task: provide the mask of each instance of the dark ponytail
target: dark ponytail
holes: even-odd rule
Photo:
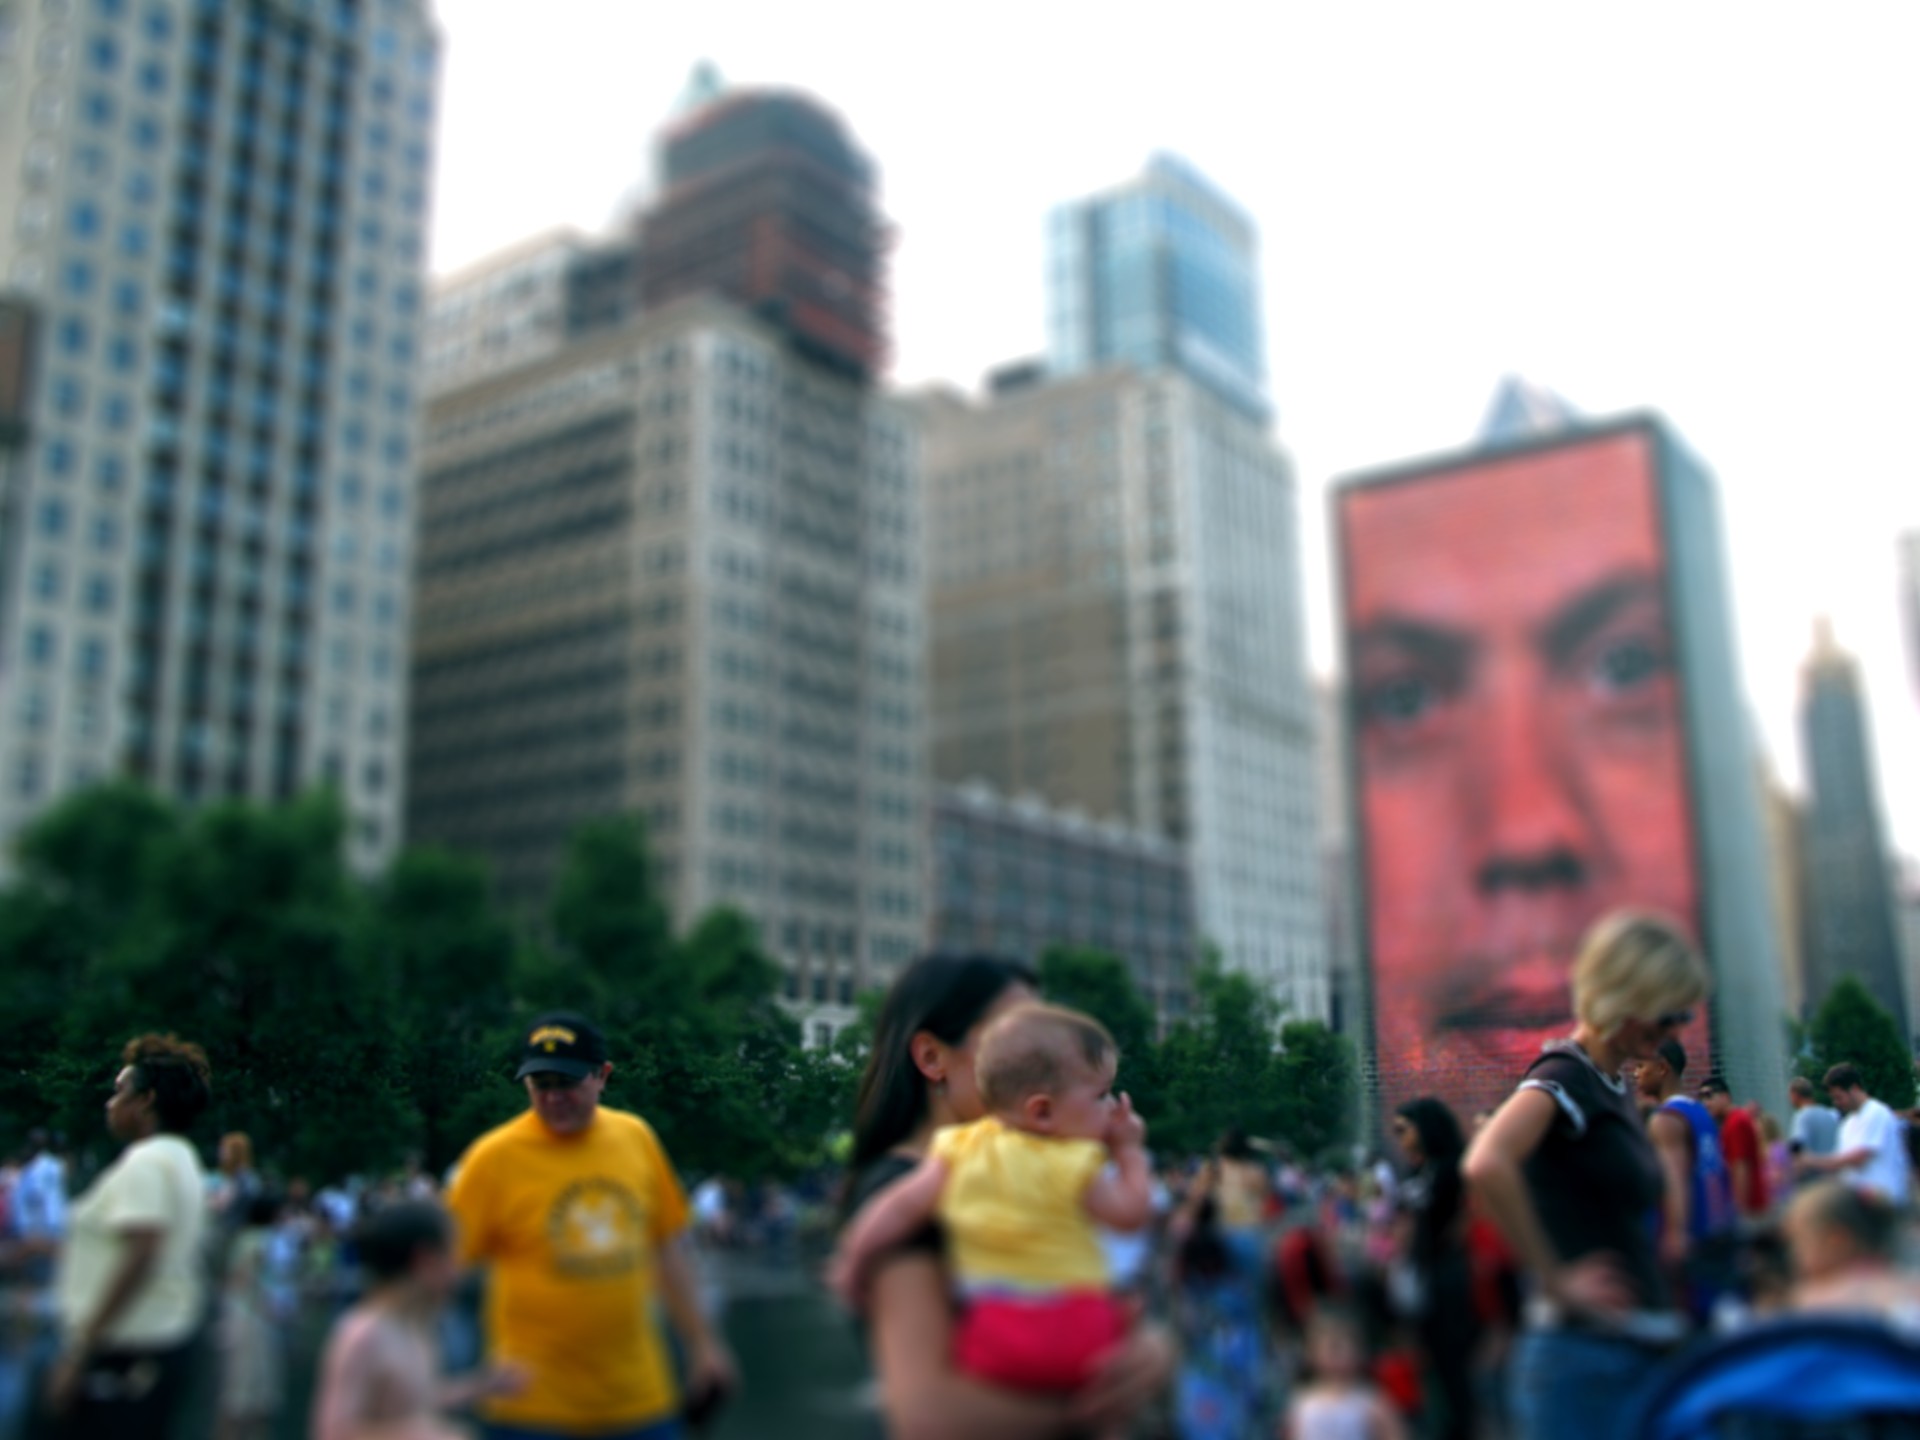
[[[870,1058],[859,1089],[850,1166],[850,1179],[909,1138],[928,1114],[927,1086],[911,1055],[913,1037],[923,1031],[950,1045],[958,1045],[1011,985],[1038,986],[1033,970],[1018,962],[984,956],[935,954],[918,959],[899,975],[889,992],[878,1017]]]

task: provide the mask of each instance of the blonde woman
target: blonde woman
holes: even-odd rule
[[[1583,940],[1571,977],[1577,1026],[1570,1038],[1550,1043],[1475,1140],[1464,1167],[1469,1186],[1486,1214],[1500,1227],[1534,1278],[1526,1328],[1512,1362],[1513,1409],[1521,1440],[1601,1435],[1685,1330],[1658,1263],[1651,1220],[1665,1188],[1662,1166],[1621,1072],[1628,1063],[1651,1058],[1660,1042],[1684,1028],[1709,991],[1703,960],[1673,924],[1656,916],[1621,912],[1601,920]]]

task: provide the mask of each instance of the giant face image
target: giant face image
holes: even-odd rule
[[[1676,659],[1670,631],[1652,445],[1632,431],[1435,473],[1354,486],[1339,499],[1354,750],[1363,849],[1375,1051],[1385,1100],[1436,1092],[1467,1108],[1491,1105],[1509,1091],[1542,1042],[1571,1030],[1570,969],[1582,932],[1604,913],[1624,905],[1665,911],[1697,936],[1697,890]],[[1703,1056],[1704,1020],[1684,1040]]]

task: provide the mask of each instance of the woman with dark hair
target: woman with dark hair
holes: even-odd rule
[[[1406,1278],[1396,1299],[1404,1315],[1416,1329],[1446,1412],[1439,1434],[1445,1440],[1473,1440],[1477,1424],[1472,1363],[1479,1332],[1466,1239],[1468,1221],[1461,1170],[1466,1141],[1455,1115],[1440,1099],[1421,1096],[1398,1107],[1390,1129],[1409,1171],[1398,1192],[1403,1217],[1395,1273]]]
[[[127,1147],[73,1206],[56,1290],[65,1348],[49,1379],[47,1403],[63,1434],[90,1437],[159,1437],[167,1434],[185,1395],[192,1343],[205,1308],[201,1247],[206,1212],[204,1172],[193,1146],[183,1137],[211,1102],[210,1068],[201,1047],[151,1033],[128,1042],[106,1111],[109,1132]]]
[[[1068,1403],[986,1387],[960,1374],[952,1362],[953,1305],[940,1234],[930,1227],[876,1265],[865,1295],[869,1342],[889,1434],[897,1440],[961,1440],[982,1435],[1001,1440],[1046,1440],[1121,1423],[1151,1400],[1172,1373],[1173,1346],[1159,1327],[1141,1325],[1086,1392]],[[974,1044],[988,1021],[1014,1005],[1037,1000],[1037,977],[1024,965],[987,957],[936,955],[920,958],[897,978],[880,1012],[867,1071],[859,1087],[846,1216],[918,1166],[936,1129],[979,1119],[985,1114],[974,1076]]]

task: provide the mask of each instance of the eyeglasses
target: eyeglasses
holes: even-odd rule
[[[559,1091],[572,1090],[583,1083],[583,1077],[574,1077],[552,1072],[541,1072],[529,1077],[535,1089],[542,1091]]]
[[[1695,1017],[1694,1011],[1690,1009],[1682,1009],[1663,1013],[1656,1017],[1654,1023],[1658,1028],[1683,1028],[1691,1023]]]

